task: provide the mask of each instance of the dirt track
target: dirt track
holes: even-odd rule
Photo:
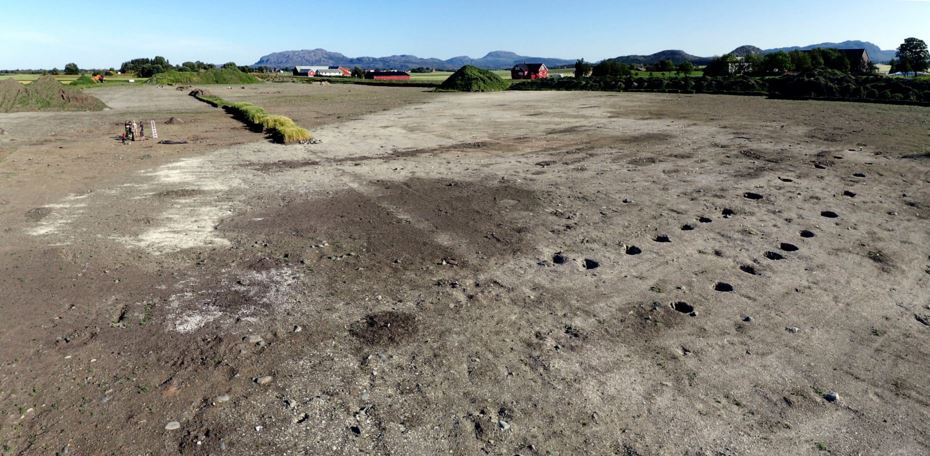
[[[3,226],[0,323],[0,401],[4,405],[0,439],[12,454],[47,454],[67,448],[70,454],[711,454],[923,454],[930,451],[930,407],[924,387],[930,381],[929,192],[930,117],[926,109],[870,105],[791,102],[735,97],[570,93],[439,95],[414,92],[268,84],[253,88],[214,89],[225,98],[242,97],[311,126],[322,144],[284,147],[261,141],[224,116],[172,91],[98,93],[115,111],[91,114],[0,115],[0,204]],[[178,152],[72,141],[128,112],[194,119],[172,135],[206,137]],[[50,118],[61,137],[49,139],[34,125]]]

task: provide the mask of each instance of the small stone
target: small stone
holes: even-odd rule
[[[303,331],[303,330],[302,326],[296,325],[293,330],[294,333],[299,333]]]
[[[508,431],[511,427],[511,425],[501,418],[498,422],[500,429],[504,432]]]
[[[292,419],[293,424],[298,424],[302,423],[308,419],[309,419],[309,415],[306,413],[302,413]]]
[[[262,386],[270,384],[273,380],[273,376],[264,376],[256,379],[255,381],[258,385],[262,385]]]
[[[181,426],[179,422],[177,421],[171,421],[166,424],[165,429],[166,430],[171,431],[179,429]]]
[[[827,393],[823,396],[825,400],[831,403],[836,403],[839,399],[838,393],[832,391]]]
[[[230,401],[231,397],[227,394],[223,394],[215,398],[214,402],[219,403],[224,403]]]
[[[786,331],[790,332],[788,333],[796,334],[800,332],[800,328],[792,326],[788,327],[786,327]]]
[[[264,342],[264,340],[262,336],[258,335],[249,335],[247,339],[250,344],[259,344],[263,342]]]
[[[745,316],[743,319],[743,322],[750,323],[751,323],[754,321],[753,317],[749,316]]]

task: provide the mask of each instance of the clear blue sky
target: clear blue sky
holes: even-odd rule
[[[72,60],[84,68],[117,66],[130,58],[163,55],[174,63],[190,60],[251,64],[264,54],[282,50],[323,48],[353,56],[377,56],[400,54],[445,58],[461,55],[479,57],[493,50],[510,50],[524,55],[595,60],[626,54],[646,54],[666,49],[682,49],[701,56],[721,55],[740,45],[750,44],[765,48],[854,39],[874,42],[885,49],[893,49],[909,35],[930,41],[930,0],[780,0],[732,1],[667,0],[641,1],[601,0],[450,0],[363,0],[319,2],[279,0],[270,2],[229,0],[214,3],[196,0],[116,1],[46,1],[0,0],[0,65],[1,69],[62,67]]]

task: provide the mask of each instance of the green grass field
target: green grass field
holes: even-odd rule
[[[430,82],[443,82],[454,72],[438,71],[431,73],[411,73],[411,80],[415,81]],[[633,76],[647,78],[651,77],[666,78],[664,79],[679,77],[678,72],[634,72]],[[574,69],[568,68],[566,69],[550,69],[550,74],[558,73],[564,76],[574,76]],[[511,74],[509,70],[494,70],[493,72],[503,79],[507,80],[511,80]],[[689,77],[699,77],[703,76],[703,71],[697,70],[688,74]]]
[[[44,75],[36,73],[31,73],[29,74],[0,74],[0,80],[9,79],[13,79],[25,84],[29,84]],[[143,83],[147,81],[147,78],[140,78],[130,75],[115,75],[115,76],[106,77],[105,84],[127,84],[130,80],[134,80],[137,83]],[[54,78],[63,84],[67,85],[76,80],[80,75],[55,75]]]

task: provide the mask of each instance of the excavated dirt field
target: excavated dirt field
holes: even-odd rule
[[[322,144],[274,146],[221,113],[170,88],[99,89],[92,92],[113,109],[97,113],[0,114],[0,454],[279,454],[512,455],[613,454],[627,455],[930,454],[930,229],[930,109],[878,105],[779,101],[744,97],[582,93],[441,94],[374,87],[265,84],[209,89],[225,99],[250,101],[310,128]],[[113,139],[127,118],[158,120],[160,138],[189,141],[188,145],[120,144]],[[172,115],[185,123],[163,124]]]

